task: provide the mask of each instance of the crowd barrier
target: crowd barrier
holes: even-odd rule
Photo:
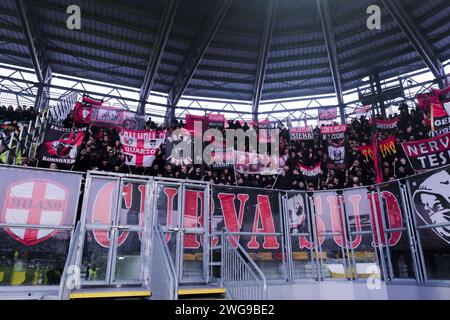
[[[152,230],[160,230],[166,242],[167,250],[159,245],[154,254],[172,259],[176,282],[181,284],[205,281],[221,281],[220,267],[223,233],[228,234],[226,246],[244,250],[243,257],[250,257],[268,281],[288,283],[299,281],[366,281],[370,279],[380,279],[386,282],[432,283],[448,285],[450,278],[450,167],[417,175],[401,181],[394,181],[367,188],[310,192],[285,191],[216,185],[201,182],[164,179],[151,177],[89,172],[85,177],[82,173],[54,171],[6,166],[1,166],[0,231],[0,289],[55,286],[69,278],[68,269],[77,270],[80,280],[78,286],[152,286]],[[171,276],[170,270],[163,266],[156,266]],[[84,178],[84,188],[82,192],[81,185]],[[79,225],[75,233],[76,220]]]

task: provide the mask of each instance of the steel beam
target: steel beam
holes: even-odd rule
[[[342,124],[346,122],[345,110],[345,106],[343,96],[343,87],[342,87],[337,50],[334,31],[332,22],[328,0],[317,0],[317,4],[326,46],[334,86],[340,112],[341,120]]]
[[[209,14],[204,26],[199,33],[197,38],[191,47],[189,53],[183,62],[179,72],[169,93],[168,98],[168,108],[174,109],[187,87],[211,42],[222,22],[231,5],[233,0],[222,0],[216,2],[215,6],[211,13]],[[174,115],[174,110],[166,113],[170,117],[166,119],[169,123],[171,122],[170,115]]]
[[[405,35],[413,47],[418,53],[437,81],[437,82],[441,88],[445,86],[446,82],[444,69],[442,64],[417,27],[409,17],[406,11],[398,1],[386,0],[380,0],[384,5]]]
[[[16,5],[27,45],[33,64],[36,76],[38,80],[38,90],[35,103],[35,107],[39,110],[45,107],[50,95],[48,86],[51,82],[52,76],[52,71],[47,58],[44,46],[37,22],[33,14],[31,6],[27,0],[16,0]]]
[[[252,104],[253,120],[256,121],[258,120],[259,105],[260,105],[268,61],[268,59],[271,41],[274,28],[277,4],[276,0],[268,0],[267,3],[265,19],[260,48],[258,62],[257,66],[255,83],[254,88],[252,100]]]
[[[154,44],[149,62],[146,71],[143,84],[140,90],[139,98],[140,102],[138,110],[138,113],[144,114],[146,102],[152,89],[155,80],[165,51],[166,46],[175,18],[178,7],[180,3],[180,0],[168,0],[163,17],[162,17],[157,36],[157,38]]]

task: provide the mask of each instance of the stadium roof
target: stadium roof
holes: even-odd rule
[[[186,95],[252,101],[261,89],[260,100],[267,100],[335,93],[335,85],[323,25],[316,0],[180,0],[132,0],[79,0],[75,3],[81,7],[81,30],[69,30],[66,26],[67,8],[74,1],[54,0],[37,0],[25,1],[1,0],[0,5],[0,62],[27,67],[35,67],[19,7],[23,3],[39,58],[49,64],[53,72],[142,89],[147,83],[147,89],[172,95],[175,100],[180,92]],[[355,88],[376,68],[382,80],[426,67],[423,57],[408,37],[383,0],[328,0],[334,40],[337,66],[343,91]],[[446,0],[397,0],[398,4],[402,7],[436,59],[443,61],[450,59],[450,2]],[[367,8],[373,4],[381,6],[381,30],[367,29]]]

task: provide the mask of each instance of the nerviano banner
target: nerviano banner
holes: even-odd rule
[[[402,142],[402,147],[412,166],[416,171],[421,171],[433,169],[450,164],[450,133],[425,140],[403,143]]]

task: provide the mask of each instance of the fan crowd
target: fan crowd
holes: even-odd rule
[[[21,165],[26,166],[35,166],[56,169],[80,171],[84,172],[91,170],[184,179],[208,181],[215,184],[287,190],[316,190],[339,189],[374,185],[377,181],[372,161],[368,160],[359,152],[358,147],[372,144],[371,125],[366,117],[362,116],[351,121],[346,136],[347,168],[342,170],[328,170],[327,165],[328,159],[327,144],[320,133],[320,127],[314,128],[314,140],[306,141],[290,141],[289,130],[280,123],[280,154],[284,163],[284,169],[281,175],[267,176],[242,174],[234,172],[233,168],[218,170],[206,165],[178,166],[167,163],[165,150],[163,145],[151,167],[147,168],[126,166],[118,130],[90,126],[76,163],[69,167],[53,163],[45,163],[23,156]],[[394,134],[397,144],[397,154],[389,157],[382,162],[383,181],[387,181],[404,178],[414,173],[400,147],[401,142],[425,139],[430,129],[426,124],[422,111],[418,108],[409,111],[407,105],[400,105],[398,117],[399,121],[396,129],[380,133],[380,141]],[[11,106],[7,108],[3,106],[0,109],[0,124],[4,142],[8,131],[4,126],[8,126],[15,131],[19,123],[35,119],[37,114],[33,108],[19,107],[15,109]],[[315,166],[320,160],[322,164],[320,177],[311,178],[304,176],[297,168],[298,163],[309,166]],[[229,120],[227,128],[249,130],[250,126]],[[168,128],[156,124],[149,118],[146,124],[146,130],[163,130]],[[75,126],[72,113],[64,122],[64,127],[71,128]],[[171,129],[184,127],[184,122],[173,121]]]

